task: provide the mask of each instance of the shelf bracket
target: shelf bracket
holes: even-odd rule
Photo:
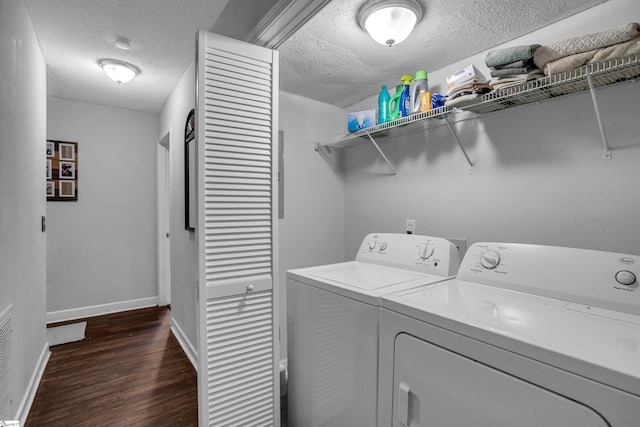
[[[594,107],[602,139],[603,147],[603,160],[609,160],[612,158],[611,153],[611,149],[608,143],[604,127],[602,120],[594,86],[593,83],[591,74],[587,74],[587,78]]]
[[[468,155],[464,147],[458,137],[456,133],[450,123],[447,114],[446,116],[445,114],[444,119],[452,135],[456,141],[466,160],[469,166],[470,170],[470,172],[473,172],[473,164]]]
[[[392,171],[394,175],[398,175],[395,169],[391,163],[385,155],[370,133],[367,133],[367,136],[378,151],[389,167]]]

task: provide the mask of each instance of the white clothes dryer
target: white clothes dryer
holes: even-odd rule
[[[378,426],[499,427],[639,427],[640,420],[640,257],[588,250],[532,245],[497,243],[478,243],[469,247],[455,279],[382,297],[381,314],[379,412]]]
[[[380,301],[382,295],[444,280],[455,274],[460,262],[457,248],[446,239],[416,235],[378,233],[365,236],[354,261],[287,271],[288,383],[288,423],[293,427],[375,427],[377,416],[378,352]]]

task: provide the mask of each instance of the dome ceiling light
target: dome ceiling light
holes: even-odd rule
[[[423,15],[423,7],[415,0],[370,0],[361,7],[357,14],[357,19],[360,26],[363,30],[367,31],[372,38],[376,42],[390,47],[403,41],[409,36],[415,26],[421,19]]]
[[[114,60],[104,60],[100,62],[100,65],[107,76],[111,79],[119,84],[128,82],[132,80],[139,72],[137,68],[132,65],[125,62]]]

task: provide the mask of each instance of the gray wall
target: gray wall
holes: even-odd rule
[[[40,51],[32,25],[22,1],[0,0],[0,228],[0,312],[13,305],[13,350],[12,354],[13,402],[13,418],[25,421],[41,372],[48,357],[45,328],[46,278],[46,251],[45,234],[41,230],[41,217],[46,214],[45,197],[46,82],[46,66]]]
[[[345,258],[345,189],[340,156],[330,156],[325,159],[313,149],[312,141],[333,136],[341,132],[346,125],[346,116],[340,108],[286,93],[280,92],[280,129],[284,131],[284,218],[279,221],[281,297],[280,305],[281,309],[281,358],[286,356],[286,270],[298,268],[344,261],[350,257]]]
[[[447,130],[440,128],[427,132],[426,136],[410,135],[383,144],[382,148],[397,166],[398,177],[381,175],[384,166],[370,147],[358,147],[349,153],[347,159],[347,233],[349,250],[354,251],[365,233],[372,231],[402,232],[405,218],[416,219],[417,233],[452,238],[466,238],[469,242],[486,241],[503,241],[557,245],[640,254],[640,228],[636,225],[640,214],[640,167],[640,140],[632,117],[640,91],[639,83],[599,91],[611,143],[621,148],[613,151],[613,160],[603,160],[599,133],[588,93],[494,114],[478,121],[466,122],[459,126],[459,135],[475,164],[474,172],[469,174],[465,161]]]
[[[384,142],[382,146],[399,171],[397,177],[388,176],[386,166],[372,147],[361,146],[348,151],[346,157],[347,189],[346,224],[348,253],[356,250],[364,234],[373,231],[404,231],[404,219],[417,219],[417,233],[446,237],[466,238],[469,243],[488,240],[547,244],[640,254],[640,228],[636,225],[640,214],[640,137],[637,130],[637,101],[640,91],[640,83],[627,83],[601,89],[597,93],[609,141],[614,148],[612,160],[603,161],[600,134],[589,92],[499,112],[457,125],[458,134],[475,164],[474,172],[469,174],[466,162],[446,127],[412,134]],[[590,32],[603,31],[629,22],[628,16],[640,16],[640,4],[632,0],[613,0],[510,43],[505,46],[535,43],[545,44]],[[456,64],[430,73],[430,87],[439,93],[445,92],[445,77],[472,63],[488,75],[484,62],[486,51]],[[375,105],[373,97],[368,103]]]
[[[156,146],[158,139],[158,115],[88,103],[49,97],[47,139],[78,142],[78,202],[48,202],[47,269],[47,308],[50,320],[57,320],[157,304],[156,199]]]
[[[197,274],[197,249],[194,232],[185,231],[184,184],[184,129],[187,116],[190,110],[195,107],[195,61],[192,61],[164,105],[159,114],[159,130],[164,135],[170,128],[170,168],[171,190],[171,293],[172,320],[182,331],[187,346],[192,346],[187,351],[192,357],[196,347],[196,302],[195,297]]]

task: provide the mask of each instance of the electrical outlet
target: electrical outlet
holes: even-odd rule
[[[448,240],[454,244],[457,248],[461,259],[463,258],[466,252],[467,248],[467,243],[466,239],[455,239],[449,238],[446,240]]]
[[[406,234],[415,234],[416,230],[416,224],[415,220],[411,219],[407,219],[405,222],[405,226]]]

